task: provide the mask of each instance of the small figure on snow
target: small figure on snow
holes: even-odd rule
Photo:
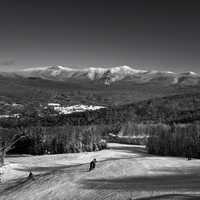
[[[89,171],[93,170],[94,168],[95,170],[96,165],[96,161],[97,163],[96,159],[94,159],[90,162],[90,166]]]
[[[188,146],[186,150],[186,156],[187,160],[191,160],[192,158],[192,150],[191,146]]]
[[[28,177],[30,179],[34,179],[34,177],[32,171],[30,171]]]

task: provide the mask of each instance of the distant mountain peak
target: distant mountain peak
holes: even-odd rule
[[[135,69],[131,67],[125,65],[123,66],[122,66],[110,68],[108,69],[112,72],[110,73],[117,73],[121,72],[126,73],[144,73],[148,71],[144,70]]]
[[[49,70],[65,70],[70,68],[66,68],[62,66],[57,65],[59,66],[55,65],[57,66],[51,66],[46,68]]]
[[[114,67],[109,68],[103,67],[95,67],[83,68],[79,69],[77,68],[73,68],[57,65],[53,66],[48,66],[44,67],[30,68],[18,71],[13,73],[13,75],[29,78],[29,77],[34,78],[39,78],[57,81],[94,81],[108,85],[118,81],[123,81],[135,83],[145,83],[152,82],[156,83],[173,84],[187,84],[191,85],[191,84],[195,85],[200,83],[200,75],[194,72],[175,73],[171,71],[166,71],[148,70],[150,71],[135,68],[125,65]],[[9,76],[8,72],[5,76]]]
[[[46,70],[62,70],[79,71],[97,71],[101,72],[102,71],[104,72],[109,70],[112,71],[123,71],[121,70],[127,71],[131,71],[137,73],[143,72],[147,72],[148,71],[144,70],[135,69],[131,67],[124,65],[125,66],[120,66],[108,68],[104,67],[92,67],[79,69],[67,67],[62,66],[58,65],[56,65],[54,66],[38,67],[32,68],[28,68],[20,70],[21,71],[29,71]]]
[[[197,76],[198,76],[200,75],[195,72],[191,71],[187,73],[190,75]]]
[[[50,71],[65,70],[71,70],[69,71],[74,70],[74,69],[68,67],[64,67],[59,65],[54,65],[56,66],[50,66],[42,67],[28,68],[20,70],[21,71],[37,71],[42,70],[40,71],[50,70],[48,71],[52,70]]]
[[[26,72],[33,71],[45,70],[49,67],[37,67],[33,68],[27,68],[19,70],[18,72],[24,72],[22,71]]]

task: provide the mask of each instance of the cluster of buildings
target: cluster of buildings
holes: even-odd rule
[[[81,112],[88,111],[97,110],[105,107],[102,106],[98,106],[88,105],[84,105],[78,104],[80,105],[64,106],[59,105],[61,104],[55,103],[48,103],[48,106],[53,108],[53,109],[61,114],[70,114],[76,112]]]
[[[13,103],[9,103],[2,101],[0,101],[0,119],[3,118],[19,118],[20,116],[20,114],[16,113],[24,107],[22,104]]]
[[[45,109],[50,108],[59,113],[60,114],[69,114],[77,112],[82,112],[96,110],[103,108],[105,107],[101,106],[85,105],[78,104],[80,105],[62,106],[61,104],[57,103],[48,103],[47,106],[41,106],[42,108],[40,109]],[[20,116],[21,115],[16,112],[19,111],[23,106],[24,105],[14,103],[10,104],[6,104],[6,105],[0,102],[0,104],[2,109],[0,109],[0,119],[3,118],[19,118]],[[39,112],[38,115],[40,115]]]

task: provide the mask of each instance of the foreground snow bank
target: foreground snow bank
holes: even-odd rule
[[[0,167],[0,183],[3,183],[9,180],[19,178],[23,176],[23,175],[22,171],[21,173],[16,171],[15,169],[20,168],[21,166],[20,164],[16,163],[11,163],[7,162],[4,166]]]

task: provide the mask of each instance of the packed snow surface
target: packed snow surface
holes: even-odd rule
[[[92,152],[72,154],[49,155],[39,156],[31,156],[21,155],[9,156],[6,160],[6,165],[3,170],[2,181],[0,185],[0,199],[3,200],[89,200],[126,200],[130,199],[143,200],[155,200],[159,199],[166,200],[184,200],[200,199],[200,191],[199,187],[200,183],[200,160],[194,159],[188,161],[184,158],[155,156],[147,154],[143,146],[137,146],[117,144],[109,144],[109,149],[97,152]],[[97,164],[95,170],[88,172],[89,162],[95,158],[97,159]],[[27,179],[30,170],[33,172],[35,179]]]

